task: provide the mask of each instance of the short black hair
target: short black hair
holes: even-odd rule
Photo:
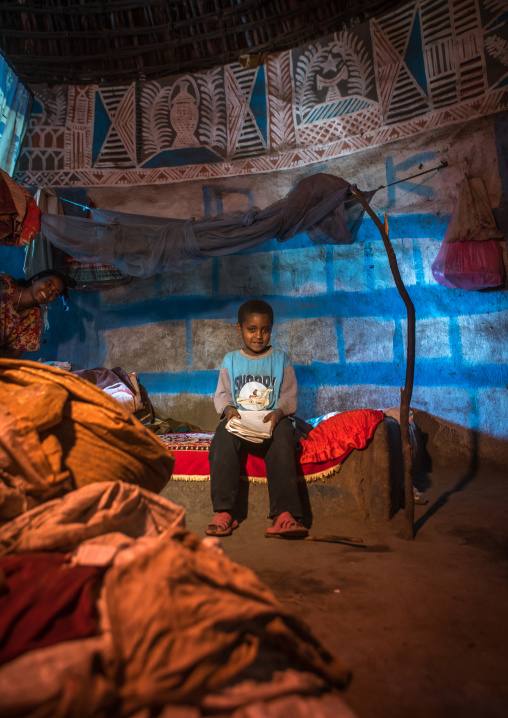
[[[37,273],[26,279],[18,279],[16,284],[28,287],[35,281],[37,281],[45,277],[52,276],[58,277],[64,283],[64,289],[76,287],[77,283],[75,279],[55,269],[45,269]]]
[[[39,272],[33,275],[27,280],[30,285],[33,281],[42,279],[43,277],[53,276],[57,277],[62,280],[65,288],[75,288],[77,283],[75,279],[57,270],[53,269],[47,269]]]
[[[252,299],[241,305],[238,311],[238,322],[241,326],[246,320],[249,314],[265,314],[269,316],[271,324],[273,327],[274,320],[273,309],[268,303],[262,300]]]

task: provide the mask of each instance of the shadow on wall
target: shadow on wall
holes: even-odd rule
[[[465,473],[456,483],[452,489],[445,492],[435,501],[415,523],[415,535],[423,526],[430,519],[442,508],[447,504],[449,500],[454,494],[459,493],[465,489],[468,484],[476,478],[479,467],[478,453],[477,449],[478,439],[478,431],[472,431],[472,451],[470,460],[470,464]]]
[[[420,480],[425,481],[425,474],[431,470],[442,469],[465,470],[468,477],[466,484],[472,479],[479,468],[505,472],[508,465],[508,440],[492,436],[476,430],[446,420],[422,410],[413,407],[415,423],[421,435],[425,454],[423,461],[419,461]]]

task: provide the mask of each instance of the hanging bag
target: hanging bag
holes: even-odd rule
[[[446,234],[438,254],[431,267],[433,276],[437,282],[446,287],[470,290],[476,290],[503,285],[505,276],[505,270],[500,242],[503,236],[497,228],[488,196],[482,178],[464,178],[459,193]]]

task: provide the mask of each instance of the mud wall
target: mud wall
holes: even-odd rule
[[[235,328],[237,307],[249,296],[270,301],[275,311],[274,343],[290,352],[299,380],[299,413],[306,418],[332,411],[365,407],[384,408],[398,404],[405,368],[405,309],[394,286],[380,237],[370,219],[364,219],[357,243],[350,246],[316,246],[303,234],[284,244],[271,241],[255,252],[210,260],[194,273],[161,275],[101,292],[74,292],[70,311],[64,314],[59,306],[51,307],[51,328],[37,357],[70,361],[77,368],[106,365],[138,371],[159,413],[212,429],[218,421],[211,402],[223,353],[239,346]],[[417,321],[416,364],[413,405],[450,422],[500,439],[507,438],[508,408],[506,382],[508,306],[507,289],[477,292],[447,289],[434,282],[430,269],[446,230],[455,198],[464,173],[483,178],[501,228],[507,228],[508,184],[506,157],[508,153],[508,115],[502,114],[431,133],[307,168],[307,172],[324,171],[342,175],[366,190],[448,160],[449,168],[377,192],[372,203],[378,214],[387,211],[391,236],[403,278],[415,305]],[[300,170],[181,185],[74,190],[62,187],[60,194],[79,202],[86,196],[104,207],[181,218],[264,205],[283,196],[305,173]]]

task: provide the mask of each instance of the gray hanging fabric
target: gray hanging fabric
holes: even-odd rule
[[[41,226],[45,237],[52,243],[78,260],[111,264],[126,274],[146,278],[158,273],[190,270],[208,258],[236,253],[256,247],[273,238],[283,242],[304,231],[317,243],[348,244],[353,242],[363,214],[363,209],[349,191],[351,185],[341,178],[321,173],[317,173],[301,180],[286,197],[263,210],[253,209],[247,212],[226,213],[210,219],[182,220],[127,214],[109,210],[91,209],[94,219],[79,218],[48,214],[42,216]],[[373,193],[367,193],[369,199]]]
[[[51,244],[41,231],[34,240],[25,247],[24,273],[27,278],[31,277],[39,272],[52,268],[52,257]],[[48,213],[63,215],[63,209],[60,201],[56,195],[54,189],[50,187],[37,190],[35,196],[35,200],[39,208],[43,214]],[[42,313],[44,330],[46,331],[50,328],[49,319],[49,305],[45,304],[40,307]]]

